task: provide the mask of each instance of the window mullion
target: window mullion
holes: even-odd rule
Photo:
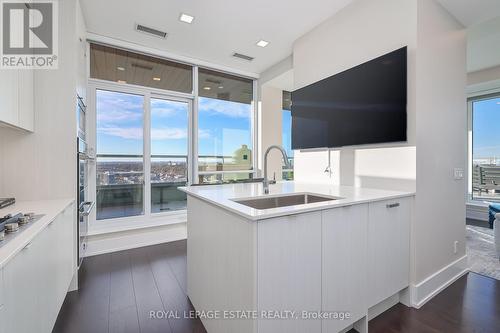
[[[191,114],[190,125],[191,129],[190,134],[190,138],[191,142],[189,146],[188,158],[191,172],[190,179],[188,178],[189,184],[199,184],[198,169],[198,135],[199,131],[198,126],[198,113],[199,91],[198,86],[199,82],[198,77],[198,68],[196,65],[193,69],[193,87],[194,99],[191,108]]]
[[[144,147],[144,153],[143,157],[144,167],[144,207],[146,216],[151,216],[151,94],[148,92],[144,94],[144,137],[143,141]]]

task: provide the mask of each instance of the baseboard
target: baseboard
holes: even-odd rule
[[[187,238],[187,232],[186,223],[177,223],[179,224],[174,224],[141,229],[110,233],[99,235],[90,236],[87,241],[87,248],[86,257],[102,254],[120,251],[147,246],[180,240]]]
[[[433,274],[418,284],[413,284],[410,286],[411,302],[411,306],[418,309],[435,296],[447,287],[469,271],[467,260],[467,255],[465,255],[458,259],[437,272]]]

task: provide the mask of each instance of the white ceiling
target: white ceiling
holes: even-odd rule
[[[260,73],[291,54],[293,42],[354,0],[255,0],[251,1],[229,0],[81,0],[88,31],[95,34],[121,40],[183,57],[187,57],[233,69],[251,75]],[[468,70],[473,71],[500,64],[500,21],[490,20],[500,16],[500,0],[437,0],[465,25],[469,27]],[[136,23],[142,24],[165,31],[169,34],[167,39],[161,39],[137,32],[134,28]],[[195,16],[194,23],[190,25],[177,20],[181,12]],[[235,52],[239,52],[256,58],[251,62],[237,59],[230,56]],[[263,49],[254,44],[261,38],[271,43]]]
[[[438,0],[441,4],[459,20],[463,24],[468,27],[491,19],[500,16],[500,0]]]
[[[496,18],[474,26],[468,29],[467,60],[468,71],[471,72],[493,67],[500,65],[500,17]]]
[[[293,42],[352,1],[353,0],[309,0],[305,1],[275,0],[255,0],[249,1],[231,0],[80,0],[89,32],[130,42],[183,56],[189,57],[251,73],[260,73],[291,54]],[[164,40],[134,31],[136,22],[165,31],[170,35]],[[182,23],[178,19],[181,12],[196,16],[192,25]],[[231,58],[234,51],[255,57],[252,62]],[[260,48],[254,44],[261,39],[271,42],[266,48]]]

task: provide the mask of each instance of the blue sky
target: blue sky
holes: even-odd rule
[[[293,151],[291,148],[291,111],[287,110],[283,110],[282,115],[283,113],[282,122],[282,138],[283,146],[285,149],[289,157],[293,157]]]
[[[143,148],[143,108],[144,100],[142,96],[97,90],[97,154],[142,154]],[[207,98],[199,98],[199,155],[230,155],[244,144],[251,148],[251,105]],[[153,154],[187,155],[188,141],[188,104],[181,102],[151,99],[151,120],[153,125],[151,129],[151,149]]]
[[[473,102],[473,158],[500,157],[500,131],[499,127],[500,123],[500,98],[486,100]]]

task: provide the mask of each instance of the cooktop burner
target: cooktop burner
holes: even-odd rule
[[[32,224],[37,221],[45,215],[35,215],[34,213],[30,213],[22,214],[24,213],[19,213],[14,215],[10,214],[4,217],[0,218],[0,248],[13,239],[25,230]]]

